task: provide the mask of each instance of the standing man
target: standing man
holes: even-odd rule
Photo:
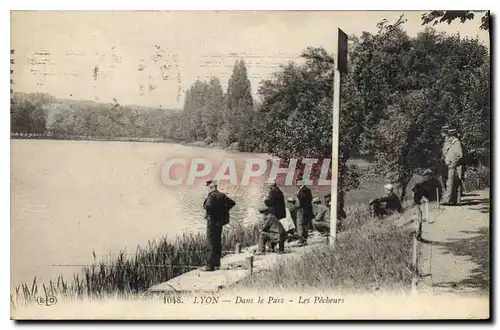
[[[265,205],[269,208],[270,212],[274,214],[278,220],[282,219],[286,217],[286,210],[284,194],[281,190],[277,185],[276,181],[275,179],[271,185],[270,185],[267,198],[265,200]]]
[[[442,205],[457,205],[460,201],[462,191],[461,190],[463,174],[462,162],[464,157],[462,144],[456,135],[456,130],[445,127],[444,126],[442,136],[443,134],[444,140],[442,154],[442,158],[447,169],[447,176],[446,189],[443,197],[443,201]]]
[[[312,220],[314,217],[312,203],[313,198],[311,190],[305,185],[301,185],[297,193],[298,206],[297,213],[297,228],[299,239],[299,246],[307,245],[308,231],[312,226]],[[296,185],[303,179],[301,178],[296,181]]]
[[[205,183],[209,188],[209,192],[207,197],[204,202],[203,206],[206,212],[205,218],[207,221],[207,242],[209,251],[206,263],[206,266],[201,269],[203,271],[213,271],[220,267],[220,260],[222,252],[222,236],[221,238],[223,226],[229,222],[229,211],[236,203],[226,195],[217,189],[217,182],[214,180],[210,180]]]

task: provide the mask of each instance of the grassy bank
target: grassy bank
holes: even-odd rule
[[[269,271],[256,274],[239,283],[236,287],[297,289],[318,289],[326,290],[333,289],[338,292],[350,293],[382,290],[393,292],[405,292],[409,289],[411,282],[411,250],[412,246],[411,233],[409,229],[398,228],[392,225],[394,218],[388,218],[382,221],[370,217],[368,209],[360,205],[350,208],[350,215],[344,224],[345,231],[338,234],[334,252],[326,245],[313,247],[298,258],[284,258]]]
[[[204,265],[207,253],[206,239],[204,234],[185,234],[169,241],[166,236],[158,241],[149,242],[145,247],[138,246],[134,255],[130,255],[120,252],[115,260],[108,262],[100,261],[84,267],[69,280],[62,277],[48,283],[38,283],[35,277],[31,283],[24,283],[15,287],[14,291],[11,295],[11,304],[16,305],[34,302],[37,297],[44,294],[80,299],[81,298],[98,299],[109,296],[123,296],[141,293],[151,286],[168,280],[181,274]],[[234,250],[235,244],[239,243],[243,246],[254,245],[258,237],[258,224],[244,227],[235,223],[231,223],[231,229],[223,231],[223,254],[227,254]]]

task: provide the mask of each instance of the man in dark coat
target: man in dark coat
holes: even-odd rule
[[[313,198],[311,190],[305,185],[301,185],[297,193],[298,206],[297,213],[297,230],[299,238],[299,246],[307,245],[308,232],[311,227],[312,230],[312,220],[314,217],[312,202]],[[296,182],[297,185],[302,179],[298,179]]]
[[[384,196],[376,199],[371,200],[369,204],[371,205],[373,209],[374,215],[380,218],[393,214],[394,212],[403,213],[403,208],[401,202],[398,196],[394,192],[394,188],[392,184],[388,184],[384,186],[385,194]]]
[[[284,194],[281,190],[277,185],[276,180],[270,185],[267,198],[265,200],[265,204],[269,209],[278,219],[278,220],[282,219],[286,217],[286,210]]]
[[[433,202],[438,200],[438,194],[440,199],[442,196],[442,188],[440,180],[438,180],[431,169],[426,169],[422,175],[415,175],[411,178],[412,183],[409,187],[412,193],[413,203],[416,205],[420,205],[421,197],[425,197],[428,201]]]
[[[207,242],[209,251],[205,267],[202,268],[203,271],[213,271],[220,266],[220,262],[222,251],[222,236],[221,238],[223,226],[229,222],[229,211],[236,203],[226,195],[217,189],[217,182],[214,180],[210,180],[206,182],[210,190],[208,195],[204,202],[203,206],[206,211],[205,219],[207,220]]]

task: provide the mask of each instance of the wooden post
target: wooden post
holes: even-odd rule
[[[253,274],[253,268],[254,256],[252,255],[248,257],[247,258],[247,267],[250,271],[250,274]]]
[[[334,74],[333,95],[332,141],[332,151],[331,164],[332,168],[331,173],[331,201],[330,206],[331,210],[330,215],[330,236],[329,244],[332,250],[335,246],[337,223],[338,187],[338,170],[339,148],[339,137],[340,125],[339,121],[340,117],[341,93],[341,72],[346,73],[347,71],[347,35],[340,29],[338,29],[337,38],[337,48]]]
[[[333,109],[332,141],[332,154],[331,189],[331,208],[330,231],[331,240],[328,241],[331,248],[335,247],[337,220],[338,189],[338,166],[339,144],[339,133],[340,91],[340,71],[335,69],[334,76],[334,86]]]
[[[412,273],[413,271],[412,278],[412,294],[417,296],[418,292],[417,290],[418,276],[418,238],[421,236],[422,212],[419,204],[417,207],[418,215],[415,228],[413,232],[412,239],[413,242],[412,247]]]
[[[440,208],[440,199],[439,190],[440,189],[436,188],[437,204],[439,210]]]

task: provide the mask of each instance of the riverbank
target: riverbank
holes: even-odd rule
[[[273,264],[246,276],[242,280],[218,293],[213,297],[228,296],[230,301],[242,296],[243,292],[266,292],[275,297],[278,293],[302,292],[302,298],[314,293],[311,299],[322,300],[316,296],[330,292],[333,296],[344,300],[348,297],[384,296],[393,299],[408,297],[411,291],[411,256],[412,246],[411,229],[408,225],[417,214],[410,209],[401,216],[397,215],[381,220],[370,217],[365,208],[358,206],[354,209],[348,209],[349,215],[344,224],[345,231],[338,234],[334,252],[327,244],[321,243],[299,251],[290,257],[286,255],[272,255]],[[21,291],[24,296],[11,295],[11,305],[26,313],[41,291],[57,297],[58,301],[67,301],[69,305],[94,301],[118,301],[125,304],[148,300],[157,300],[159,296],[144,296],[147,286],[154,283],[158,284],[193,269],[188,267],[165,267],[165,265],[194,265],[203,261],[206,251],[196,251],[204,248],[204,235],[198,234],[179,237],[171,244],[165,239],[138,250],[132,258],[122,255],[109,265],[101,264],[86,268],[68,285],[62,279],[44,286],[34,283],[32,289],[25,283]],[[472,288],[481,294],[477,295],[483,310],[489,287],[489,266],[486,262],[489,251],[488,230],[484,230],[484,226],[488,227],[489,194],[482,191],[467,195],[462,206],[442,208],[438,210],[431,209],[430,216],[437,225],[426,222],[420,256],[421,287],[429,286],[429,277],[425,275],[426,267],[432,269],[431,287],[441,288],[446,285],[446,293],[470,295]],[[258,233],[258,225],[251,228],[237,227],[224,233],[223,248],[228,254],[236,242],[246,246],[255,244]],[[442,236],[442,227],[449,223],[451,211],[454,219],[460,218],[460,226],[453,231],[446,230],[447,241],[440,244],[436,235]],[[433,259],[429,259],[429,249],[431,244],[437,244]],[[462,237],[462,232],[482,234],[476,238]],[[433,295],[432,288],[421,292],[420,300],[426,294]],[[456,271],[448,271],[448,264],[457,267]],[[473,257],[472,261],[462,262],[469,254]],[[448,285],[448,279],[453,279],[458,285]],[[462,265],[467,266],[467,272],[461,272]],[[159,263],[162,267],[148,267]]]
[[[265,289],[298,289],[307,291],[322,290],[333,290],[340,294],[362,294],[380,291],[398,294],[407,294],[411,288],[411,248],[412,244],[410,228],[395,226],[396,215],[382,221],[371,216],[368,209],[360,205],[348,210],[348,216],[343,224],[343,231],[337,234],[335,250],[324,244],[313,247],[298,258],[281,260],[267,271],[252,275],[236,285],[233,290],[241,290],[246,288]],[[408,220],[413,216],[410,212],[402,216]]]
[[[126,297],[144,293],[151,286],[168,280],[193,269],[199,268],[205,264],[207,250],[205,234],[184,234],[170,241],[166,236],[159,240],[150,242],[144,247],[138,246],[135,253],[131,254],[119,252],[116,259],[106,262],[102,261],[83,266],[80,272],[75,272],[72,279],[61,277],[47,283],[38,283],[35,277],[31,283],[23,283],[15,287],[11,295],[11,305],[16,306],[34,303],[40,294],[44,293],[54,297],[80,299],[101,299],[111,296],[119,296]],[[258,236],[259,224],[244,226],[233,223],[229,229],[224,228],[222,246],[223,255],[234,253],[236,244],[246,248],[256,243]]]

